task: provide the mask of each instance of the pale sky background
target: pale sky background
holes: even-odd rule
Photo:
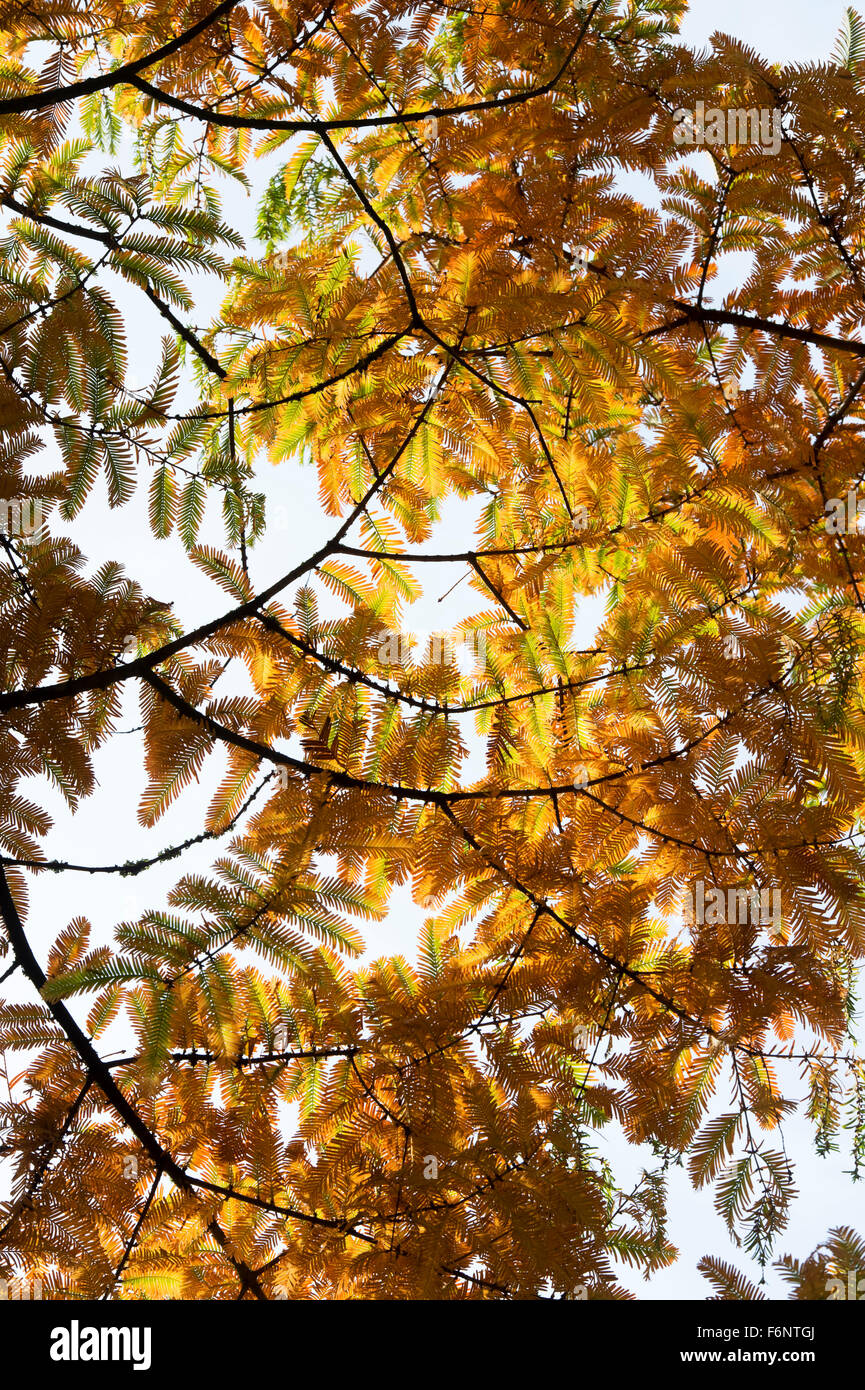
[[[221,752],[210,758],[198,786],[184,793],[154,831],[142,832],[135,813],[144,784],[139,736],[116,737],[96,758],[98,790],[72,817],[41,778],[21,789],[53,811],[56,826],[44,842],[47,856],[80,863],[115,863],[150,853],[200,832],[204,811],[224,766]],[[173,604],[186,629],[226,608],[223,594],[182,558],[177,540],[154,541],[146,524],[143,491],[123,510],[108,511],[100,488],[67,530],[95,566],[108,558],[121,560],[146,591]],[[735,35],[774,61],[827,60],[846,9],[838,0],[728,0],[722,5],[694,0],[681,30],[684,41],[701,46],[715,30]],[[33,873],[28,928],[41,960],[62,927],[75,915],[87,915],[94,925],[94,943],[111,939],[114,924],[159,904],[181,871],[176,861],[133,879]],[[625,1264],[618,1268],[618,1279],[641,1299],[702,1299],[712,1291],[696,1272],[697,1261],[708,1253],[733,1262],[755,1279],[759,1269],[732,1245],[713,1206],[713,1188],[695,1194],[683,1168],[671,1173],[669,1236],[681,1252],[677,1264],[646,1282]],[[851,1162],[847,1153],[821,1159],[815,1155],[809,1123],[796,1117],[783,1126],[787,1150],[794,1159],[800,1197],[776,1252],[806,1256],[834,1225],[865,1227],[865,1191],[844,1175]],[[259,591],[332,534],[334,522],[319,512],[315,471],[292,464],[260,467],[256,484],[283,520],[250,555],[254,587]],[[442,567],[422,575],[427,591],[405,626],[426,631],[450,627],[475,605],[466,583],[442,602],[437,601],[463,575],[463,567]],[[116,294],[127,315],[131,365],[139,386],[151,377],[164,325],[142,297],[121,286]],[[405,889],[396,890],[387,922],[366,927],[369,958],[398,951],[413,959],[421,915]],[[449,501],[429,548],[453,550],[469,546],[476,507]],[[599,1140],[624,1190],[633,1184],[642,1166],[653,1166],[652,1156],[624,1143],[611,1126]],[[226,216],[251,236],[255,209],[240,191],[231,191]],[[578,644],[587,646],[603,613],[598,599],[582,605]],[[212,843],[184,855],[182,871],[205,870],[218,850]],[[126,685],[124,729],[138,725],[138,686],[133,681]],[[199,322],[206,323],[214,309],[213,288],[202,281]],[[5,998],[25,1000],[33,996],[15,975],[4,987]],[[770,1272],[766,1292],[784,1298],[785,1286]],[[477,774],[480,764],[473,757],[464,772],[468,779]],[[214,544],[221,544],[219,522],[207,531]],[[72,1002],[79,1019],[86,1013],[87,1000]],[[791,1084],[787,1094],[804,1094],[804,1085]]]

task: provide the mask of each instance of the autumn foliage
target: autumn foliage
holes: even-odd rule
[[[0,1272],[41,1277],[48,1297],[179,1298],[625,1298],[620,1262],[651,1274],[677,1257],[667,1231],[666,1174],[681,1159],[758,1265],[777,1258],[797,1175],[782,1124],[805,1089],[818,1147],[846,1144],[857,1174],[865,1158],[865,1073],[855,1051],[855,981],[865,942],[863,886],[865,538],[826,526],[827,508],[865,478],[865,29],[852,11],[831,60],[784,69],[722,35],[702,54],[677,41],[680,0],[546,0],[199,3],[1,3],[0,198],[5,215],[0,266],[0,493],[41,506],[42,529],[23,537],[4,530],[0,557],[2,1048],[28,1084],[0,1107],[13,1193],[0,1209]],[[93,759],[118,735],[122,692],[138,691],[148,781],[138,814],[148,828],[180,797],[193,841],[214,849],[210,871],[183,871],[182,846],[171,896],[97,943],[86,920],[34,922],[26,909],[34,875],[77,872],[44,852],[51,819],[37,798],[47,776],[72,806],[97,793]],[[165,552],[213,580],[212,618],[193,629],[136,580],[134,556],[94,567],[67,526],[95,496],[133,516],[142,487]],[[263,583],[255,552],[270,523],[256,474],[314,466],[331,539]],[[471,670],[445,652],[383,660],[382,643],[445,568],[462,580]],[[677,113],[697,105],[781,112],[781,144],[676,144]],[[796,1297],[825,1298],[828,1277],[865,1260],[861,1240],[846,1228],[783,1267]],[[417,903],[417,965],[398,955],[356,963],[401,885]],[[148,388],[126,381],[130,323],[117,279],[163,320]],[[780,918],[681,911],[695,884],[725,903],[730,889],[779,894]],[[605,1126],[646,1147],[641,1179],[623,1184],[596,1141]],[[746,1277],[711,1255],[703,1264],[716,1297],[760,1297]],[[447,498],[479,518],[469,549],[455,549],[438,521]],[[249,185],[257,187],[257,250],[233,216]],[[600,595],[603,615],[590,647],[579,641],[581,604]],[[99,865],[88,866],[146,881],[151,859]],[[189,285],[204,274],[221,287],[211,316]],[[197,779],[216,759],[220,790],[205,811]],[[129,1050],[108,1061],[101,1039],[123,1025]],[[276,170],[256,186],[259,154]]]

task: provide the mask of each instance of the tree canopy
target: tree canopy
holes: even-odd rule
[[[804,1086],[819,1151],[847,1144],[856,1177],[865,1161],[865,1074],[855,1048],[855,983],[865,944],[863,880],[865,549],[855,521],[865,466],[865,25],[852,10],[831,59],[781,67],[722,34],[698,53],[677,38],[685,0],[353,0],[196,3],[0,3],[3,55],[0,95],[0,491],[7,500],[0,569],[0,952],[0,1046],[24,1057],[26,1093],[2,1104],[2,1150],[14,1163],[14,1190],[0,1209],[0,1268],[41,1278],[50,1298],[625,1298],[621,1261],[650,1274],[677,1258],[667,1227],[667,1171],[682,1161],[758,1266],[777,1258],[797,1179],[782,1129]],[[149,828],[181,797],[190,836],[147,859],[81,866],[48,858],[42,786],[58,788],[72,809],[99,791],[93,763],[121,732],[121,702],[138,692],[147,785],[137,813]],[[134,552],[94,565],[69,524],[101,496],[213,583],[212,617],[194,627],[136,577]],[[28,885],[40,873],[136,875],[177,857],[172,893],[99,943],[86,919],[45,923],[28,914]],[[330,539],[263,579],[255,551],[274,522],[256,476],[274,463],[286,478],[314,468]],[[419,652],[402,640],[409,608],[448,572],[461,580],[467,613],[457,632]],[[844,1227],[808,1258],[781,1260],[795,1297],[822,1298],[837,1272],[865,1266],[861,1239]],[[421,922],[417,955],[358,959],[405,885]],[[163,321],[147,386],[128,380],[136,300]],[[636,1185],[622,1182],[597,1141],[609,1125],[650,1156]],[[744,1276],[709,1251],[703,1267],[718,1298],[760,1297]],[[455,550],[441,515],[451,501],[476,519],[471,544]],[[197,778],[216,759],[222,782],[205,809]],[[211,868],[184,871],[183,852],[212,841]],[[602,608],[590,647],[579,646],[586,601]],[[121,1027],[128,1050],[109,1060],[103,1041]],[[237,209],[255,197],[255,240]]]

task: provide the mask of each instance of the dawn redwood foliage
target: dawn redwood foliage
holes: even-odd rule
[[[846,1143],[857,1174],[865,1158],[865,1078],[852,1037],[855,978],[865,942],[863,886],[865,543],[855,527],[824,524],[865,477],[865,28],[852,10],[830,62],[774,67],[728,36],[695,54],[676,39],[681,0],[339,0],[202,3],[39,0],[1,4],[0,493],[40,507],[40,527],[0,538],[2,975],[20,994],[0,1005],[0,1042],[30,1083],[2,1105],[2,1143],[15,1188],[0,1212],[0,1270],[41,1279],[48,1298],[624,1298],[617,1260],[651,1273],[677,1257],[667,1232],[666,1174],[674,1162],[710,1186],[733,1235],[762,1264],[775,1257],[797,1178],[782,1123],[805,1089],[820,1148]],[[147,827],[182,796],[190,837],[154,857],[180,859],[170,901],[116,926],[112,945],[90,945],[88,921],[33,922],[26,907],[33,875],[77,871],[45,855],[50,815],[33,798],[44,774],[73,806],[96,791],[93,758],[120,730],[121,695],[138,692],[148,783],[138,814]],[[128,508],[143,479],[154,535],[213,580],[212,616],[193,631],[140,586],[132,558],[94,566],[56,522],[76,518],[93,492]],[[271,523],[255,470],[314,466],[331,539],[263,586],[255,549]],[[444,651],[382,659],[383,643],[446,564],[462,573],[470,670]],[[399,956],[356,964],[399,884],[410,887],[422,922],[416,968]],[[781,1261],[797,1297],[822,1298],[837,1271],[865,1266],[861,1241],[845,1227],[803,1263]],[[133,295],[165,322],[146,389],[126,378]],[[683,113],[772,112],[741,139],[683,141]],[[623,1185],[595,1142],[605,1124],[645,1147],[640,1181]],[[470,550],[437,549],[441,504],[459,497],[479,518]],[[265,154],[276,172],[256,193],[261,256],[232,215]],[[717,1297],[761,1296],[735,1269],[705,1260]],[[594,594],[607,605],[590,649],[578,646],[580,602]],[[222,785],[204,814],[195,779],[221,759]],[[221,284],[214,318],[189,286],[203,272]],[[213,842],[212,869],[183,873],[184,849]],[[106,1061],[105,1033],[124,1024],[129,1051]],[[144,861],[87,866],[120,876],[146,872]],[[766,900],[777,913],[723,910]]]

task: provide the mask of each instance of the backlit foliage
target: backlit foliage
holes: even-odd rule
[[[672,1162],[711,1187],[733,1237],[762,1264],[774,1257],[797,1181],[782,1122],[805,1090],[819,1148],[848,1147],[857,1174],[865,1156],[865,1085],[853,1038],[855,972],[865,944],[863,887],[865,540],[825,530],[824,508],[865,476],[865,51],[862,22],[852,11],[830,61],[776,68],[730,37],[695,55],[676,40],[681,0],[363,0],[196,3],[1,3],[0,493],[43,500],[44,528],[31,544],[4,534],[0,589],[3,968],[30,1001],[0,1004],[0,1042],[30,1086],[2,1105],[2,1150],[14,1159],[14,1191],[0,1212],[1,1269],[42,1277],[47,1296],[150,1298],[431,1298],[624,1297],[617,1262],[650,1273],[672,1262],[665,1179]],[[149,783],[138,813],[150,827],[181,797],[193,842],[222,839],[208,873],[179,870],[169,901],[117,926],[111,946],[92,944],[87,920],[37,924],[55,945],[35,953],[26,892],[32,874],[65,871],[41,847],[51,819],[20,781],[44,774],[73,807],[95,791],[93,758],[119,728],[121,690],[139,690]],[[192,632],[135,581],[134,560],[96,566],[52,523],[75,520],[94,491],[122,509],[145,479],[153,534],[213,582],[212,618]],[[331,539],[262,588],[254,549],[270,524],[256,469],[314,467]],[[382,659],[381,644],[445,563],[462,575],[475,661]],[[699,102],[783,113],[782,146],[724,145],[683,160],[674,114]],[[681,893],[695,883],[781,892],[782,926],[682,922]],[[355,962],[403,884],[423,919],[417,958]],[[118,278],[165,323],[146,389],[127,382],[128,315],[117,306]],[[605,1124],[646,1146],[643,1176],[624,1187],[597,1141]],[[436,548],[444,499],[462,499],[479,517],[471,550]],[[711,1259],[703,1265],[720,1297],[758,1296],[737,1272]],[[232,212],[252,187],[264,254],[240,234]],[[592,647],[580,648],[577,621],[587,596],[606,603]],[[217,758],[223,779],[203,822],[197,777]],[[103,1061],[101,1035],[125,1019],[128,1054]],[[219,281],[220,315],[207,323],[193,286]],[[830,1268],[817,1258],[787,1274],[806,1289]],[[145,861],[99,868],[135,876]]]

